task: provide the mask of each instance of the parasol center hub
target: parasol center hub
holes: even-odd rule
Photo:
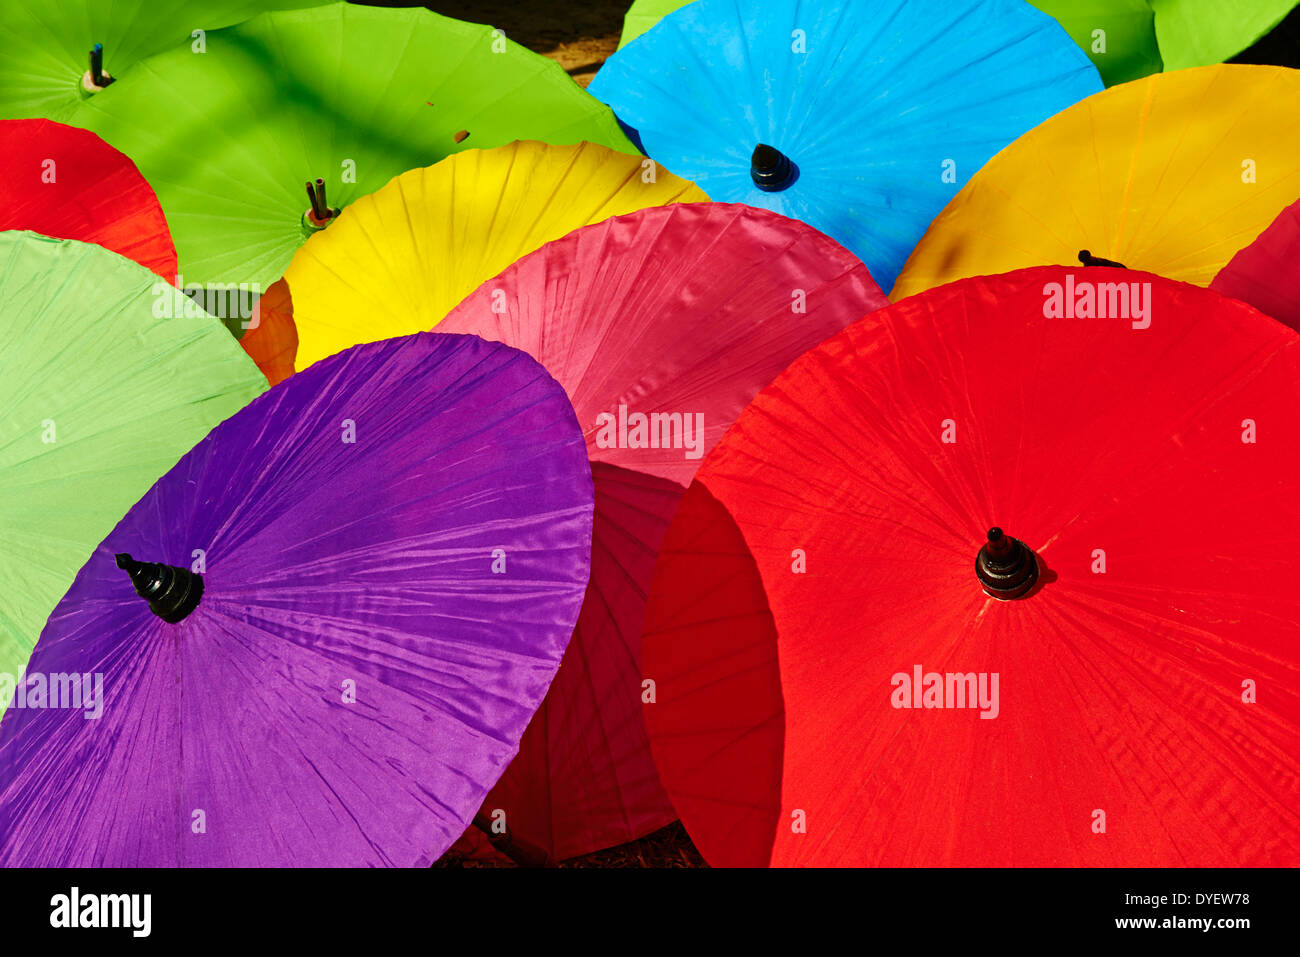
[[[337,217],[340,211],[329,206],[326,197],[326,185],[323,178],[318,178],[313,181],[306,181],[306,190],[309,201],[309,208],[303,213],[302,222],[304,227],[311,231],[318,231],[325,228],[333,218]]]
[[[82,89],[89,94],[101,92],[114,82],[115,78],[110,74],[106,72],[102,73],[100,77],[101,83],[97,83],[90,70],[88,70],[82,75],[81,82]]]
[[[761,143],[754,149],[751,160],[751,177],[756,187],[767,192],[778,192],[788,188],[798,179],[798,168],[786,155],[776,148],[769,145]]]
[[[104,52],[102,43],[95,43],[89,51],[88,68],[82,77],[82,89],[89,94],[100,92],[115,81],[112,75],[103,69],[103,56]]]
[[[309,208],[303,212],[302,220],[303,224],[309,229],[316,231],[326,228],[339,213],[338,209],[332,208],[328,209],[325,218],[318,218],[311,208]]]
[[[978,551],[975,564],[976,576],[985,593],[994,598],[1006,601],[1021,598],[1032,589],[1039,576],[1039,568],[1036,555],[1025,543],[1008,535],[999,527],[989,528],[986,541]]]
[[[185,618],[198,607],[204,589],[202,576],[186,568],[159,563],[136,561],[130,554],[120,553],[115,556],[116,566],[127,573],[138,596],[145,599],[156,616],[170,623],[177,623]]]

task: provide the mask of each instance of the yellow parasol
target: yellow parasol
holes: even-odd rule
[[[1220,65],[1154,75],[1095,94],[1042,123],[1001,151],[948,203],[911,254],[890,295],[893,301],[964,277],[1002,273],[1029,266],[1079,264],[1080,253],[1206,287],[1236,252],[1253,241],[1300,193],[1300,124],[1296,124],[1295,105],[1300,102],[1300,71],[1272,66]]]
[[[569,147],[518,141],[492,150],[468,150],[432,166],[402,173],[377,192],[351,203],[330,228],[313,236],[296,255],[285,274],[292,295],[299,340],[296,370],[359,343],[430,330],[469,293],[524,255],[580,227],[647,207],[710,200],[700,189],[641,156],[631,156],[589,143]]]

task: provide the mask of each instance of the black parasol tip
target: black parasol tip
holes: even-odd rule
[[[769,145],[760,143],[754,150],[751,159],[751,177],[757,188],[770,192],[780,191],[789,187],[797,179],[798,171],[794,163],[778,149]]]
[[[89,52],[89,68],[86,75],[83,79],[83,83],[87,82],[92,90],[100,90],[113,82],[112,76],[103,70],[103,47],[101,43],[95,43]]]
[[[1007,536],[1000,527],[994,526],[988,530],[987,541],[979,550],[975,564],[977,577],[985,593],[1000,600],[1011,600],[1022,597],[1033,587],[1038,577],[1038,561],[1032,550],[1020,540]]]
[[[1121,263],[1100,257],[1093,256],[1090,251],[1086,249],[1079,250],[1078,257],[1080,263],[1086,267],[1102,267],[1119,268],[1123,269],[1128,268]]]
[[[170,623],[176,623],[184,619],[197,608],[203,593],[203,580],[200,575],[182,567],[156,563],[136,561],[129,553],[116,553],[115,560],[117,567],[126,571],[137,594],[148,601],[151,611],[158,617]]]

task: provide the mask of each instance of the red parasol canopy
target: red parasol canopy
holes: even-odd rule
[[[0,230],[30,230],[47,236],[97,244],[142,264],[169,282],[176,281],[177,256],[167,224],[155,194],[131,160],[89,131],[43,119],[0,119],[0,155],[5,156],[5,176],[0,179]]]
[[[1285,209],[1250,245],[1238,252],[1218,274],[1210,285],[1211,289],[1248,303],[1293,328],[1300,331],[1300,200]]]
[[[1292,559],[1300,547],[1300,337],[1248,307],[1199,288],[1120,269],[1044,267],[941,286],[875,313],[801,358],[751,403],[696,476],[749,546],[777,635],[780,689],[767,703],[740,702],[751,717],[784,706],[781,795],[769,860],[776,865],[1070,865],[1161,866],[1294,865],[1300,861],[1300,616]],[[741,641],[727,621],[712,640],[696,616],[694,641],[724,649]],[[716,720],[725,703],[715,694],[700,721]]]
[[[741,532],[722,506],[697,479],[686,491],[661,546],[647,600],[642,648],[642,671],[659,685],[659,704],[645,713],[646,728],[660,776],[698,850],[712,866],[766,867],[779,818],[784,717],[777,658],[777,635],[758,568]]]
[[[438,326],[440,332],[470,333],[518,347],[535,356],[568,391],[586,435],[597,493],[591,581],[573,640],[544,704],[525,735],[518,755],[484,805],[484,812],[502,811],[512,834],[563,859],[639,838],[678,817],[659,781],[644,729],[643,711],[656,708],[657,692],[641,683],[640,644],[645,597],[663,533],[699,464],[751,398],[794,358],[886,301],[862,264],[838,244],[804,224],[764,210],[729,204],[681,204],[646,209],[585,227],[526,256],[471,295]]]

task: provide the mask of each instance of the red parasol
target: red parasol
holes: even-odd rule
[[[172,283],[177,275],[177,254],[157,197],[131,160],[89,131],[43,119],[0,119],[0,155],[4,155],[6,174],[0,181],[0,230],[29,230],[51,237],[97,244],[138,262]]]
[[[1236,254],[1211,282],[1210,288],[1249,304],[1300,331],[1300,200],[1282,211],[1274,222],[1262,232],[1254,242]]]
[[[766,866],[779,817],[784,718],[777,658],[777,636],[758,568],[739,528],[724,508],[697,479],[686,491],[661,546],[647,600],[642,648],[642,675],[654,678],[659,688],[659,703],[645,714],[647,731],[661,779],[699,851],[712,866]]]
[[[1300,861],[1300,611],[1292,558],[1300,546],[1300,421],[1300,340],[1293,331],[1215,293],[1134,271],[1045,267],[937,287],[870,316],[801,358],[751,403],[696,476],[742,534],[756,565],[777,634],[781,699],[785,702],[781,794],[770,859],[776,865],[1294,865]]]
[[[659,781],[645,732],[643,710],[656,708],[657,692],[641,683],[640,642],[645,595],[663,534],[700,461],[754,395],[794,358],[885,301],[863,265],[836,243],[804,224],[764,210],[729,204],[679,204],[645,209],[580,229],[526,256],[471,295],[438,326],[440,332],[470,333],[515,346],[535,356],[568,391],[586,434],[597,494],[591,582],[570,648],[544,704],[523,738],[518,755],[484,805],[485,814],[502,811],[514,836],[563,859],[639,838],[678,817]]]

